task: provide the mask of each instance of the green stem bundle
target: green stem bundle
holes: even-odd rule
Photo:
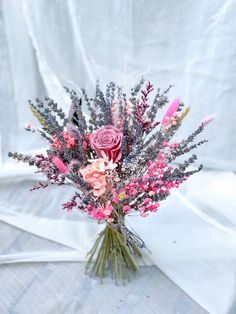
[[[93,276],[99,277],[102,281],[108,268],[111,272],[111,276],[117,283],[120,278],[124,284],[126,280],[130,281],[130,275],[138,272],[139,267],[136,261],[135,257],[141,257],[142,255],[139,249],[132,243],[126,240],[122,232],[115,228],[110,224],[108,223],[103,231],[99,234],[95,243],[91,250],[88,254],[88,258],[87,263],[85,268],[87,273]]]

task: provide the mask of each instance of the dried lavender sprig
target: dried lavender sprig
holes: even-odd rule
[[[129,148],[132,142],[132,136],[130,132],[129,127],[128,116],[126,110],[123,110],[123,137],[121,147],[122,155],[124,159],[128,154],[129,152]],[[125,92],[124,94],[123,92],[122,96],[124,107],[126,107],[127,101]]]
[[[30,191],[34,191],[40,189],[44,188],[42,189],[44,189],[48,187],[48,184],[47,183],[39,182],[36,184],[32,186],[34,187],[30,188]]]
[[[170,90],[174,85],[168,85],[170,86],[161,93],[160,92],[160,88],[158,88],[157,93],[153,101],[153,103],[148,112],[147,111],[147,116],[150,120],[150,122],[154,122],[158,109],[160,109],[167,104],[169,100],[168,99],[167,94],[168,94]]]
[[[121,154],[124,156],[127,156],[123,159],[123,163],[129,163],[139,154],[143,147],[143,138],[142,140],[143,129],[141,125],[137,125],[137,126],[135,129],[135,136],[134,134],[135,141],[136,142],[132,143],[132,147],[130,152],[131,153],[127,154],[128,150],[129,152],[128,148],[125,155]],[[125,139],[123,139],[123,141],[125,140],[127,141],[127,145],[129,145],[129,142]],[[123,145],[123,142],[122,143]]]
[[[171,151],[171,157],[167,160],[170,162],[174,161],[176,158],[191,151],[191,150],[195,149],[205,143],[209,141],[207,140],[201,140],[203,141],[199,141],[199,142],[188,147],[182,148],[175,148],[175,149]]]
[[[24,128],[26,129],[25,130],[29,132],[35,133],[37,131],[39,134],[40,132],[41,137],[46,140],[51,144],[53,143],[53,141],[51,137],[52,136],[46,135],[48,134],[44,131],[40,129],[35,129],[29,126],[28,126]]]
[[[65,175],[65,177],[72,181],[83,190],[83,189],[88,190],[89,188],[88,184],[79,176],[77,174],[71,173],[69,173]]]
[[[181,141],[181,143],[180,143],[178,148],[179,150],[183,150],[187,148],[188,144],[194,141],[197,136],[198,135],[203,131],[204,127],[205,126],[200,126],[190,134],[187,139]]]
[[[32,111],[39,121],[41,123],[43,131],[44,131],[51,136],[57,136],[58,140],[59,140],[62,147],[66,147],[64,139],[62,135],[63,127],[59,125],[57,121],[55,115],[54,117],[49,109],[49,108],[44,109],[44,105],[38,98],[37,101],[37,105],[33,104],[29,99],[29,104],[32,110]],[[40,111],[40,107],[43,110],[45,111]]]
[[[181,121],[180,121],[175,124],[177,125],[172,125],[168,128],[166,130],[166,128],[162,126],[159,131],[158,131],[151,136],[147,141],[144,146],[145,147],[146,155],[150,157],[150,159],[155,158],[155,155],[157,155],[159,150],[161,149],[163,142],[164,141],[169,142],[174,135],[177,131],[181,124]]]
[[[156,132],[149,136],[144,143],[144,144],[143,148],[146,149],[152,142],[158,138],[161,132],[162,131],[158,130]]]
[[[114,101],[115,95],[115,91],[116,87],[115,83],[111,81],[107,86],[106,91],[106,101],[110,104],[112,104],[113,99]]]
[[[96,123],[97,119],[97,114],[93,103],[91,102],[95,100],[92,99],[89,99],[86,90],[83,88],[81,88],[81,91],[85,101],[88,109],[90,112],[90,118],[88,122],[90,123],[89,127],[90,132],[93,132],[97,125]]]
[[[107,86],[106,91],[106,97],[107,111],[109,115],[109,122],[110,120],[109,124],[112,124],[112,116],[111,107],[115,97],[115,91],[116,87],[115,83],[111,81]]]
[[[99,113],[98,116],[99,120],[98,122],[99,126],[108,125],[112,124],[112,120],[111,103],[108,101],[106,101],[105,97],[101,89],[100,88],[99,84],[97,81],[96,90],[96,100],[95,104],[98,109],[99,109]]]
[[[38,111],[38,112],[42,117],[48,126],[52,126],[60,132],[64,131],[63,130],[63,126],[60,125],[55,114],[52,107],[51,109],[50,106],[47,106],[38,98],[35,99],[35,104],[32,104],[31,102],[31,107],[34,106],[34,109]],[[51,105],[53,102],[55,106],[56,105],[52,100]]]
[[[48,97],[45,97],[45,101],[47,102],[47,106],[50,110],[52,112],[58,116],[62,121],[63,125],[64,128],[67,122],[67,119],[65,113],[63,111],[54,100]]]
[[[145,148],[142,154],[145,161],[148,160],[154,160],[158,154],[159,152],[163,147],[163,143],[166,139],[166,135],[163,131],[162,128],[161,130],[156,133],[155,132],[155,137],[152,137],[152,141],[150,141],[148,145]]]
[[[51,137],[47,135],[48,134],[44,131],[39,129],[36,130],[40,133],[41,137],[45,139],[51,144],[53,143],[53,141]]]
[[[31,166],[34,166],[35,164],[35,157],[31,156],[32,155],[25,154],[14,152],[10,152],[9,151],[8,156],[11,158],[15,160],[20,161],[26,163],[27,163]]]
[[[129,153],[129,137],[128,135],[124,135],[122,139],[121,148],[122,156],[127,156]]]
[[[144,78],[142,76],[140,80],[135,86],[130,89],[131,98],[130,96],[129,100],[135,105],[136,105],[136,102],[137,98],[136,98],[143,85],[145,82]]]
[[[120,86],[115,87],[117,88],[117,95],[118,109],[119,110],[118,113],[118,115],[121,122],[123,118],[124,107],[123,104],[123,96],[122,87]]]
[[[188,177],[194,174],[199,172],[203,169],[203,165],[202,164],[195,170],[189,171],[184,173],[184,175]]]
[[[187,168],[197,160],[197,155],[194,154],[191,156],[186,160],[178,166],[178,170],[181,172],[185,171],[186,169]]]
[[[68,92],[69,93],[71,100],[71,105],[69,113],[68,121],[74,124],[78,127],[80,133],[83,135],[87,132],[87,126],[86,119],[83,113],[82,104],[82,100],[77,94],[74,90],[70,90],[69,88],[65,87],[64,87],[67,93]]]

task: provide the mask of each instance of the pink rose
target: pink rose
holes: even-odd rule
[[[121,144],[123,135],[120,131],[120,130],[110,124],[99,129],[94,133],[91,136],[91,145],[99,157],[103,157],[102,155],[102,151],[104,152],[107,157],[115,162],[118,162],[121,158]]]

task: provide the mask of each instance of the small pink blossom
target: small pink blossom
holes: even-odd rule
[[[124,207],[123,205],[123,211],[126,215],[127,214],[131,211],[131,207],[129,205],[125,205]]]
[[[151,202],[151,198],[146,198],[142,201],[146,204],[147,204]]]

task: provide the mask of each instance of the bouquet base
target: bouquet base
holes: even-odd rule
[[[99,278],[102,280],[108,271],[111,273],[111,277],[117,282],[119,279],[123,281],[123,284],[126,280],[130,281],[130,275],[137,273],[139,269],[136,259],[142,256],[141,252],[137,246],[137,237],[133,233],[123,226],[123,230],[115,227],[111,224],[107,224],[104,230],[99,234],[95,243],[91,250],[88,254],[88,258],[85,269],[86,269],[86,273]],[[129,235],[127,238],[127,234]]]

